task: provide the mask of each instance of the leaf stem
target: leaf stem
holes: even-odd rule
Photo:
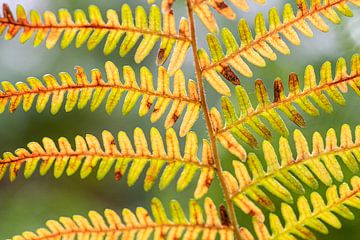
[[[199,91],[200,92],[201,106],[203,110],[204,116],[206,123],[210,140],[212,152],[214,159],[216,167],[216,171],[219,179],[225,200],[230,216],[230,221],[233,227],[234,234],[236,239],[241,240],[241,237],[237,220],[233,203],[230,197],[230,194],[227,188],[225,179],[222,173],[222,168],[217,148],[216,142],[216,138],[215,134],[210,117],[209,110],[207,105],[205,92],[203,82],[202,72],[197,56],[197,50],[198,50],[196,38],[194,19],[193,13],[192,4],[191,0],[186,0],[189,20],[190,21],[191,41],[192,48],[196,74]]]

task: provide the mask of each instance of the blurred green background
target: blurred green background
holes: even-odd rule
[[[103,181],[96,181],[94,172],[85,180],[80,180],[79,175],[57,179],[49,174],[42,178],[37,173],[27,181],[20,175],[15,182],[10,183],[7,176],[0,183],[0,239],[5,239],[26,230],[33,230],[44,225],[46,220],[77,214],[85,215],[89,210],[97,210],[101,212],[107,207],[119,212],[126,207],[134,210],[138,206],[148,207],[152,196],[160,197],[165,204],[171,199],[178,199],[187,210],[187,200],[192,197],[193,184],[181,193],[176,193],[174,183],[161,193],[156,186],[150,192],[144,192],[141,178],[134,187],[128,188],[125,178],[117,182],[110,173]],[[84,135],[89,132],[100,137],[102,130],[106,129],[115,134],[121,130],[126,130],[131,137],[134,127],[141,126],[147,133],[151,126],[157,126],[164,134],[163,119],[154,125],[150,124],[149,117],[138,118],[136,108],[128,116],[122,116],[118,106],[111,116],[105,113],[103,105],[96,112],[91,113],[88,108],[67,113],[63,110],[53,117],[49,112],[49,108],[43,113],[39,114],[33,109],[26,113],[20,109],[15,113],[11,114],[6,111],[0,117],[0,152],[13,151],[19,147],[24,147],[29,141],[39,141],[46,136],[55,139],[62,136],[66,137],[72,141],[76,135]],[[64,70],[73,74],[74,65],[80,65],[88,72],[94,67],[102,70],[106,60],[111,60],[120,67],[127,64],[134,66],[133,51],[125,58],[120,58],[116,50],[110,56],[104,56],[102,52],[103,42],[94,51],[88,51],[84,46],[78,50],[73,45],[62,51],[58,45],[51,51],[47,50],[44,45],[34,48],[31,40],[22,46],[17,39],[7,42],[1,38],[0,45],[0,81],[22,82],[29,76],[40,77],[48,72],[55,75]],[[329,60],[334,63],[338,57],[345,57],[348,61],[353,53],[359,52],[360,24],[360,10],[353,8],[355,17],[350,19],[343,17],[343,25],[330,25],[330,32],[325,34],[315,30],[315,37],[310,39],[300,36],[303,44],[299,46],[290,45],[292,53],[289,57],[279,54],[278,60],[274,62],[267,61],[267,67],[262,69],[252,66],[254,73],[253,79],[242,78],[242,83],[248,90],[250,96],[254,99],[254,79],[263,78],[271,91],[274,77],[279,77],[285,80],[290,72],[295,72],[302,76],[306,64],[313,64],[317,70],[324,61]],[[348,123],[354,128],[360,119],[358,99],[354,92],[346,95],[347,107],[334,106],[334,114],[326,114],[323,110],[318,118],[305,117],[308,127],[302,131],[310,141],[313,131],[318,131],[324,135],[329,127],[339,130],[342,123]],[[27,11],[35,9],[41,12],[48,10],[56,11],[60,8],[66,8],[72,11],[79,8],[86,9],[89,4],[95,4],[101,7],[104,13],[109,8],[119,10],[122,3],[127,2],[134,8],[138,3],[148,8],[146,1],[94,1],[70,1],[61,0],[55,1],[15,0],[1,1],[8,3],[13,10],[17,4],[22,4]],[[331,239],[360,239],[360,213],[356,211],[356,221],[343,221],[343,228],[339,231],[331,230]],[[279,9],[284,5],[284,1],[270,1],[264,7],[250,2],[251,11],[246,13],[238,11],[238,18],[245,17],[252,25],[255,14],[260,11],[266,16],[268,9],[275,6]],[[183,68],[187,78],[195,78],[190,50]],[[219,96],[206,83],[209,106],[219,106]],[[212,186],[209,194],[218,204],[222,203],[222,194],[216,181]],[[198,20],[197,32],[199,45],[205,48],[205,39],[207,31]],[[183,0],[178,0],[175,6],[175,11],[178,23],[181,16],[186,14]],[[207,138],[202,116],[194,127],[200,138]],[[216,13],[220,26],[226,26],[236,32],[237,23],[227,21]],[[231,161],[234,157],[222,151],[221,156],[225,169],[231,170]],[[154,65],[156,50],[141,64],[158,71]],[[249,218],[239,213],[239,223],[249,226]],[[291,133],[297,127],[292,123],[288,123],[289,129]],[[278,135],[273,138],[273,144],[277,146]],[[330,238],[327,236],[319,235],[319,239]],[[345,169],[348,181],[350,175]],[[252,151],[259,152],[259,150],[248,149]]]

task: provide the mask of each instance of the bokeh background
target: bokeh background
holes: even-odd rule
[[[134,210],[137,206],[148,207],[152,197],[159,197],[165,203],[172,199],[179,200],[187,211],[187,200],[193,196],[194,184],[180,194],[176,192],[174,183],[164,191],[159,191],[157,186],[147,193],[143,189],[143,178],[140,179],[134,187],[128,188],[125,178],[116,182],[110,173],[103,181],[97,181],[93,172],[86,180],[80,180],[78,173],[73,176],[55,179],[50,173],[43,177],[36,173],[27,181],[20,175],[15,182],[10,183],[7,176],[0,183],[0,239],[5,239],[26,230],[33,230],[44,225],[46,220],[77,214],[85,215],[90,210],[97,210],[101,212],[107,207],[119,212],[126,207]],[[19,147],[24,147],[29,141],[40,141],[45,136],[55,139],[64,136],[71,140],[77,135],[93,134],[99,137],[105,128],[115,134],[122,129],[132,135],[134,127],[141,126],[147,133],[151,126],[157,126],[164,134],[163,121],[151,125],[148,116],[139,119],[136,108],[128,116],[122,116],[120,105],[110,116],[106,114],[103,105],[95,112],[91,113],[88,108],[67,113],[63,110],[53,117],[48,111],[39,114],[33,109],[26,113],[20,109],[11,115],[8,111],[0,115],[0,152],[13,151]],[[94,51],[88,51],[85,46],[77,50],[73,45],[62,51],[58,45],[52,50],[47,50],[44,45],[34,48],[31,40],[22,46],[17,38],[12,41],[5,41],[0,39],[0,81],[22,82],[29,76],[40,77],[48,72],[55,75],[64,70],[73,74],[73,66],[80,65],[88,72],[93,68],[103,69],[105,61],[110,60],[120,66],[131,65],[138,69],[133,60],[134,50],[125,58],[119,58],[117,51],[105,57],[102,52],[103,42]],[[302,46],[290,46],[292,53],[289,57],[279,54],[278,60],[274,62],[267,61],[267,68],[252,67],[255,76],[251,79],[242,78],[242,83],[248,90],[250,96],[254,99],[254,79],[262,78],[271,91],[274,77],[279,77],[285,80],[290,72],[295,72],[302,76],[306,64],[313,64],[317,70],[324,61],[329,60],[334,63],[338,57],[344,57],[349,61],[352,54],[360,52],[360,9],[353,8],[355,17],[351,18],[342,17],[343,24],[339,25],[330,24],[330,33],[321,33],[315,29],[315,37],[309,40],[301,35]],[[313,132],[318,130],[323,136],[330,127],[339,130],[342,123],[349,123],[353,128],[360,120],[359,100],[355,93],[346,94],[347,104],[345,108],[334,104],[334,114],[328,114],[322,111],[319,118],[305,117],[308,127],[302,130],[309,140]],[[127,1],[115,1],[85,0],[81,1],[61,0],[56,1],[44,0],[40,1],[30,0],[0,0],[0,3],[8,3],[13,10],[17,4],[22,4],[27,11],[35,9],[41,12],[48,10],[56,11],[60,8],[66,8],[72,11],[79,8],[86,10],[89,4],[95,4],[101,7],[104,13],[109,8],[119,10],[122,3],[128,2],[133,8],[139,4],[149,8],[145,0]],[[331,239],[360,239],[360,213],[356,211],[356,221],[343,221],[343,228],[338,232],[330,227]],[[260,11],[266,15],[271,7],[281,8],[285,3],[280,0],[268,2],[264,7],[250,2],[250,11],[246,13],[238,11],[238,19],[245,18],[252,24],[256,13]],[[205,41],[207,31],[196,18],[199,46],[206,48]],[[187,78],[195,78],[190,50],[183,68]],[[209,195],[219,204],[223,202],[222,195],[217,182],[213,183]],[[206,84],[209,106],[219,106],[219,96]],[[175,6],[177,21],[186,14],[184,0],[178,0]],[[202,116],[194,127],[200,138],[207,138]],[[225,169],[231,169],[231,162],[235,157],[221,151],[221,158]],[[226,26],[236,32],[237,23],[228,21],[216,13],[220,26]],[[153,50],[151,55],[141,64],[151,68],[157,72],[154,62],[157,50]],[[250,220],[239,212],[239,222],[247,227]],[[297,127],[292,123],[288,123],[289,129],[291,133]],[[276,134],[272,143],[277,146],[278,137]],[[345,170],[347,181],[351,175]],[[327,236],[319,235],[319,239],[327,239]],[[249,151],[259,152],[259,150],[249,149]],[[325,191],[322,187],[318,191]]]

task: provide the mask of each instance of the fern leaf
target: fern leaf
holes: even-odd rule
[[[360,208],[360,178],[356,176],[351,179],[351,184],[344,183],[337,187],[333,185],[328,188],[326,192],[326,202],[319,193],[313,191],[310,197],[310,201],[303,196],[300,196],[297,202],[297,210],[298,214],[294,211],[293,207],[285,203],[281,204],[281,215],[284,220],[284,224],[281,223],[280,217],[272,213],[270,214],[269,218],[270,230],[264,223],[254,219],[253,223],[257,239],[261,240],[284,239],[308,239],[313,240],[317,239],[314,233],[316,231],[323,234],[327,234],[329,230],[326,224],[340,230],[342,226],[339,216],[350,221],[354,219],[354,215],[349,207]],[[243,228],[242,231],[245,240],[256,239],[249,232],[248,230]]]
[[[274,83],[274,100],[271,102],[264,84],[261,80],[257,80],[255,84],[257,102],[257,106],[254,108],[245,89],[241,86],[236,86],[236,95],[241,111],[240,115],[237,115],[231,102],[227,97],[222,97],[222,109],[225,119],[225,126],[220,114],[214,107],[211,111],[211,115],[217,137],[224,147],[234,154],[239,157],[236,151],[230,149],[234,144],[238,144],[235,135],[243,141],[252,146],[257,146],[257,141],[252,131],[256,133],[267,140],[271,139],[271,133],[268,127],[264,123],[261,119],[265,119],[270,123],[271,127],[284,136],[288,136],[288,130],[279,112],[283,112],[285,116],[297,125],[301,127],[305,127],[305,121],[302,115],[295,106],[296,105],[304,112],[311,116],[317,116],[320,114],[318,108],[322,109],[326,112],[332,112],[333,108],[329,98],[338,104],[345,105],[345,100],[342,94],[348,92],[348,85],[352,88],[357,95],[360,95],[360,54],[354,54],[351,60],[351,70],[348,74],[344,58],[338,59],[335,69],[335,77],[332,76],[332,68],[330,62],[325,62],[322,66],[320,72],[320,81],[317,82],[314,68],[310,65],[307,66],[304,76],[304,85],[301,91],[300,82],[296,74],[291,73],[289,77],[289,91],[286,95],[281,79],[276,79]],[[313,103],[314,101],[318,106],[317,108]]]
[[[22,166],[25,178],[30,178],[36,169],[37,165],[40,165],[39,170],[41,175],[45,175],[53,165],[54,169],[54,176],[59,179],[63,174],[72,175],[79,170],[81,178],[86,178],[92,171],[96,171],[97,177],[99,180],[105,177],[114,165],[115,178],[118,180],[127,172],[127,181],[129,186],[134,185],[149,163],[146,173],[144,183],[144,189],[147,191],[151,189],[157,177],[160,177],[159,186],[161,190],[167,187],[181,169],[181,174],[177,181],[177,190],[180,191],[187,187],[200,169],[201,172],[194,195],[198,198],[204,195],[207,191],[214,177],[215,168],[212,157],[209,143],[203,139],[202,157],[200,162],[197,156],[198,146],[198,140],[195,133],[189,132],[186,137],[186,141],[183,157],[181,154],[179,143],[175,131],[171,128],[166,131],[166,144],[167,148],[165,148],[163,140],[158,130],[154,128],[150,129],[151,151],[149,148],[144,133],[140,128],[136,128],[134,132],[134,139],[135,151],[129,138],[125,132],[118,132],[118,145],[116,145],[114,137],[109,131],[103,131],[102,136],[103,144],[100,143],[95,136],[88,134],[85,138],[78,135],[75,139],[75,149],[72,148],[70,142],[65,138],[58,138],[58,148],[55,142],[48,138],[44,138],[42,145],[35,142],[28,143],[28,150],[24,148],[20,148],[13,153],[7,152],[3,154],[3,159],[0,160],[0,180],[8,170],[11,182],[15,180]]]
[[[233,20],[236,18],[236,14],[231,7],[226,4],[224,0],[193,0],[193,4],[192,6],[194,11],[198,17],[211,33],[218,33],[218,27],[217,22],[215,18],[210,9],[211,7],[223,16],[228,19]],[[250,10],[246,0],[230,0],[233,5],[244,11]],[[264,4],[266,0],[255,0],[257,3]]]
[[[121,10],[121,23],[117,12],[112,9],[107,10],[106,16],[107,20],[104,20],[98,7],[94,5],[89,6],[88,18],[83,10],[76,10],[73,17],[66,9],[59,10],[58,15],[50,11],[46,11],[43,15],[43,22],[39,13],[34,10],[30,12],[30,20],[26,15],[24,8],[20,4],[16,8],[16,19],[7,4],[3,4],[3,15],[0,19],[0,34],[6,30],[5,39],[9,40],[13,38],[22,30],[20,37],[20,42],[25,43],[35,34],[34,43],[35,47],[45,42],[47,48],[52,49],[59,40],[62,48],[67,48],[76,37],[75,43],[76,47],[80,47],[86,43],[89,50],[94,49],[106,37],[106,41],[103,52],[107,55],[114,51],[117,46],[120,45],[119,53],[121,57],[125,56],[133,49],[140,38],[142,39],[136,50],[135,57],[135,61],[138,63],[142,62],[149,54],[159,40],[161,41],[157,62],[163,64],[170,55],[172,49],[174,49],[172,57],[169,64],[169,71],[172,76],[181,66],[184,60],[187,51],[190,45],[190,34],[187,20],[183,18],[180,22],[179,33],[176,33],[175,19],[173,13],[163,14],[163,28],[161,25],[161,14],[159,8],[154,5],[150,7],[149,17],[142,6],[136,7],[135,16],[135,23],[131,8],[126,4],[122,5]],[[124,36],[123,40],[120,39]]]
[[[279,14],[275,8],[271,9],[269,13],[269,28],[266,27],[264,18],[261,13],[256,16],[254,29],[256,33],[254,37],[245,19],[241,19],[239,23],[239,32],[241,40],[240,47],[232,33],[226,28],[222,29],[221,36],[227,51],[225,55],[219,41],[214,35],[209,34],[207,38],[212,59],[210,60],[205,50],[200,49],[198,55],[202,68],[203,75],[207,80],[211,86],[223,95],[230,95],[230,89],[220,76],[221,75],[230,82],[237,85],[240,83],[239,79],[233,71],[231,67],[246,77],[252,77],[252,72],[247,63],[242,59],[245,59],[256,66],[263,67],[267,64],[263,58],[267,58],[273,61],[278,57],[270,45],[281,53],[287,55],[290,51],[287,45],[280,36],[280,34],[292,43],[296,45],[300,44],[300,40],[294,28],[297,29],[305,35],[309,37],[314,36],[308,22],[318,29],[325,32],[328,31],[328,27],[322,18],[321,15],[328,19],[334,23],[339,23],[340,19],[338,15],[334,10],[335,9],[345,16],[352,16],[352,12],[347,4],[350,2],[358,6],[360,5],[359,1],[355,0],[321,1],[311,1],[310,7],[307,6],[307,0],[297,0],[298,11],[295,15],[290,4],[286,4],[283,11],[283,20],[281,23]]]
[[[187,218],[179,202],[174,200],[170,202],[170,218],[168,217],[163,205],[159,199],[153,198],[151,205],[152,217],[149,211],[142,207],[138,207],[135,212],[125,208],[122,212],[122,219],[117,213],[112,210],[106,209],[103,216],[94,211],[90,211],[87,218],[77,215],[71,218],[67,217],[61,217],[58,221],[52,220],[46,221],[46,228],[40,228],[35,232],[26,231],[22,235],[14,236],[12,240],[26,240],[51,239],[55,238],[60,239],[77,239],[79,240],[88,239],[161,239],[198,239],[208,240],[218,238],[231,240],[234,239],[232,227],[223,223],[221,216],[221,210],[217,211],[216,206],[210,198],[206,198],[203,207],[193,200],[189,200],[189,217]],[[205,215],[203,214],[204,209]]]
[[[261,162],[255,154],[250,153],[247,160],[246,165],[237,160],[233,162],[236,178],[226,171],[227,184],[231,190],[231,195],[234,202],[240,209],[246,213],[257,217],[258,219],[263,220],[264,216],[259,207],[260,206],[272,211],[276,209],[271,197],[261,189],[265,189],[273,195],[288,203],[292,203],[293,199],[291,192],[299,194],[304,194],[304,184],[314,189],[318,187],[318,180],[329,187],[335,180],[341,183],[344,179],[344,174],[339,162],[340,158],[350,171],[354,173],[359,170],[360,152],[360,126],[357,126],[355,132],[355,140],[353,140],[352,134],[349,125],[345,124],[341,127],[340,141],[338,141],[334,128],[327,131],[325,142],[318,132],[314,132],[312,140],[312,152],[310,152],[307,141],[299,130],[294,131],[294,139],[296,150],[295,157],[291,149],[290,144],[286,138],[282,137],[279,142],[279,149],[280,157],[276,154],[274,148],[268,141],[264,141],[262,148],[266,165],[265,170]]]
[[[156,82],[157,89],[154,89],[154,83],[153,76],[149,69],[145,67],[140,68],[140,84],[137,83],[134,70],[129,66],[123,66],[123,75],[124,83],[120,78],[119,70],[111,61],[105,62],[105,69],[107,81],[105,82],[100,70],[96,69],[92,69],[90,80],[81,67],[76,67],[75,81],[68,73],[64,72],[60,73],[60,84],[53,75],[45,75],[43,84],[39,79],[32,77],[28,78],[26,83],[20,81],[14,85],[8,81],[0,82],[4,91],[0,91],[0,112],[3,112],[8,105],[10,112],[14,112],[20,105],[23,102],[22,108],[27,111],[36,103],[36,110],[40,112],[44,111],[48,102],[50,102],[52,114],[56,114],[64,103],[66,112],[72,111],[76,106],[81,109],[89,104],[91,111],[94,111],[100,106],[102,102],[106,102],[106,111],[109,115],[119,103],[121,96],[126,94],[122,109],[124,115],[130,112],[136,105],[140,96],[142,98],[139,110],[139,115],[144,117],[151,109],[152,105],[155,105],[151,115],[151,122],[156,122],[164,115],[169,106],[171,106],[170,110],[167,114],[166,119],[164,124],[166,128],[172,127],[184,111],[184,118],[181,124],[180,135],[183,136],[189,131],[198,118],[200,110],[200,100],[198,94],[196,83],[192,80],[188,80],[187,93],[186,88],[186,81],[184,75],[180,70],[175,74],[173,84],[173,91],[170,90],[170,80],[165,68],[160,66],[158,72],[158,78]]]

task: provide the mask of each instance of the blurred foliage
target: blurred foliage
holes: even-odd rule
[[[151,198],[156,195],[165,203],[172,199],[176,199],[186,206],[187,200],[192,197],[193,185],[180,194],[176,193],[174,185],[161,192],[155,188],[149,192],[144,192],[141,179],[134,187],[129,188],[124,180],[117,182],[110,175],[100,182],[96,180],[93,173],[90,178],[83,180],[77,175],[55,179],[51,176],[41,177],[37,175],[26,181],[20,176],[13,184],[6,180],[0,182],[0,240],[26,230],[32,230],[43,225],[46,220],[76,214],[85,214],[90,210],[103,211],[106,207],[119,211],[125,207],[133,209],[137,206],[148,206]],[[72,139],[79,134],[91,133],[99,137],[102,130],[106,129],[114,133],[124,129],[131,133],[136,126],[141,126],[145,132],[151,127],[149,116],[139,118],[136,111],[132,111],[128,116],[122,116],[119,106],[110,116],[105,113],[105,108],[102,106],[92,114],[88,108],[67,113],[63,110],[53,117],[48,110],[41,114],[36,113],[33,109],[26,113],[20,110],[12,114],[6,112],[0,115],[0,152],[11,151],[24,146],[31,141],[39,141],[46,136],[55,139],[62,136]],[[134,50],[125,58],[120,58],[116,51],[105,57],[100,46],[90,52],[84,47],[77,49],[73,46],[62,51],[59,46],[49,52],[43,45],[33,49],[31,42],[22,45],[15,40],[8,42],[2,39],[0,43],[0,80],[15,82],[24,80],[29,76],[40,77],[44,74],[49,73],[56,75],[63,70],[72,73],[75,65],[83,66],[88,73],[93,68],[103,69],[106,60],[110,60],[119,66],[127,64],[137,67],[133,60]],[[262,79],[271,91],[274,78],[278,76],[285,80],[290,72],[295,72],[302,76],[306,65],[311,63],[317,70],[325,60],[335,61],[339,57],[350,58],[352,54],[360,51],[360,30],[360,11],[357,7],[354,11],[355,18],[343,18],[343,23],[336,26],[330,24],[330,33],[322,33],[317,30],[314,39],[301,38],[303,44],[299,47],[291,45],[292,54],[288,56],[279,56],[276,62],[267,62],[267,68],[254,68],[254,75],[253,79],[242,79],[242,84],[254,99],[254,81],[257,77]],[[352,127],[359,123],[358,99],[353,92],[346,95],[347,107],[334,106],[334,113],[328,114],[321,112],[321,116],[317,118],[306,116],[307,128],[302,131],[309,139],[314,131],[319,131],[323,136],[330,127],[339,130],[342,123],[349,123]],[[13,9],[18,3],[23,5],[27,11],[34,9],[40,11],[66,8],[72,11],[78,8],[87,9],[88,4],[96,4],[105,12],[106,8],[120,9],[120,4],[126,2],[133,6],[141,4],[148,8],[146,1],[103,1],[99,0],[83,1],[60,0],[56,1],[15,0],[7,1],[0,0],[0,3],[7,2]],[[354,239],[354,236],[360,236],[360,213],[354,221],[343,221],[343,229],[339,231],[331,229],[331,239]],[[266,14],[270,7],[284,5],[283,1],[269,2],[264,7],[252,3],[250,13],[238,12],[238,17],[245,17],[251,22],[258,10]],[[195,78],[190,51],[182,68],[188,78]],[[222,203],[222,193],[216,180],[209,193],[216,203]],[[207,85],[209,106],[219,106],[219,96]],[[197,32],[199,45],[203,48],[207,31],[199,22]],[[177,1],[175,5],[177,21],[186,14],[183,1]],[[222,151],[221,158],[225,169],[232,169],[231,164],[233,157]],[[207,137],[202,117],[193,128],[202,137]],[[226,26],[233,30],[237,28],[237,22],[228,21],[216,14],[221,26]],[[153,50],[151,55],[141,64],[153,68],[156,51]],[[240,225],[249,226],[248,218],[238,211]],[[289,122],[289,131],[295,130],[296,126]],[[162,121],[154,125],[163,130]],[[278,140],[277,135],[272,142],[276,147]],[[329,238],[322,235],[319,239]],[[249,151],[260,151],[248,148]]]

